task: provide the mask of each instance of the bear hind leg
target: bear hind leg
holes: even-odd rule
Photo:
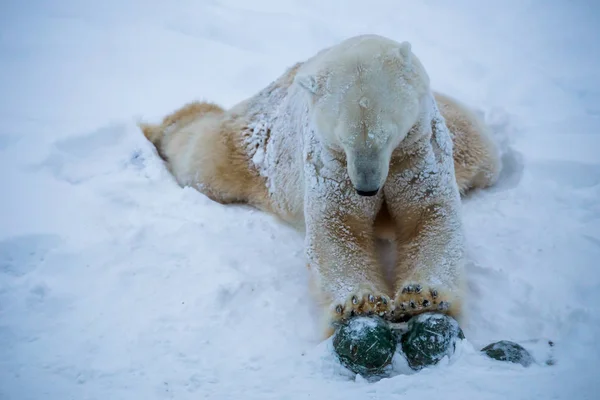
[[[441,113],[451,134],[453,145],[453,153],[455,176],[461,195],[465,195],[469,191],[473,189],[482,189],[492,186],[498,179],[501,167],[500,154],[497,144],[493,141],[491,133],[482,120],[464,105],[455,99],[439,93],[435,93],[435,98]]]
[[[268,207],[266,188],[258,175],[250,169],[247,156],[240,144],[240,134],[243,128],[243,123],[228,116],[222,108],[215,104],[203,102],[194,102],[186,105],[166,116],[160,125],[139,124],[140,128],[148,140],[153,144],[180,186],[191,186],[211,199],[222,204],[247,203],[264,209]]]
[[[208,102],[191,102],[178,109],[164,117],[160,124],[139,123],[138,126],[142,131],[144,135],[156,148],[163,159],[166,159],[163,148],[167,145],[168,140],[174,136],[168,134],[177,131],[199,118],[212,115],[221,115],[225,112],[219,105]]]

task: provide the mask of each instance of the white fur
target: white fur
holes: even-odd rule
[[[385,181],[392,152],[401,142],[418,119],[423,98],[427,95],[429,78],[419,62],[412,57],[409,43],[399,43],[376,36],[369,35],[356,37],[318,54],[303,65],[296,80],[300,87],[307,89],[312,126],[316,129],[320,141],[334,151],[343,151],[348,161],[347,170],[355,188],[367,190],[379,189]]]
[[[354,37],[321,51],[305,62],[297,64],[260,92],[229,110],[213,113],[215,122],[208,126],[197,121],[159,141],[158,146],[170,161],[172,169],[180,182],[190,184],[222,201],[245,201],[274,214],[305,231],[307,258],[320,299],[331,313],[326,316],[334,319],[355,309],[385,313],[417,302],[425,308],[450,304],[449,313],[460,315],[463,269],[463,242],[459,192],[453,162],[452,139],[429,86],[429,77],[407,42],[400,43],[373,34]],[[397,259],[393,283],[385,279],[374,248],[377,215],[382,215],[384,201],[397,239]],[[185,138],[195,137],[193,149],[186,147]],[[156,138],[154,128],[147,128],[147,136]],[[418,291],[401,290],[407,286],[423,288]],[[463,117],[455,113],[454,119],[460,122]]]
[[[348,175],[354,187],[379,188],[387,181],[392,152],[400,147],[412,152],[428,145],[432,133],[430,124],[433,119],[441,119],[429,86],[429,78],[417,57],[412,54],[409,45],[373,35],[353,37],[337,46],[323,50],[300,66],[292,86],[278,92],[281,82],[275,82],[248,103],[243,103],[243,112],[256,123],[271,128],[270,138],[264,150],[253,146],[249,155],[256,167],[266,178],[274,209],[282,215],[290,216],[288,220],[307,232],[307,257],[319,277],[322,267],[314,253],[316,232],[329,229],[324,224],[333,208],[349,202],[362,208],[361,215],[366,220],[373,220],[382,201],[381,197],[371,198],[355,196],[353,188],[345,187]],[[372,261],[348,256],[346,247],[333,245],[327,251],[339,263],[339,267],[328,265],[327,269],[339,272],[319,280],[321,287],[335,303],[374,280],[359,270],[354,275],[348,265]],[[429,185],[428,172],[440,168],[446,171],[443,183],[432,182],[430,186],[446,192],[450,223],[444,225],[460,230],[458,193],[455,182],[445,179],[453,174],[450,137],[443,124],[435,139],[446,154],[441,165],[429,157],[418,166],[424,170],[406,172],[407,176],[420,175],[423,183],[421,192],[425,193]],[[423,248],[424,252],[438,251],[444,266],[444,277],[435,278],[436,267],[422,266],[436,283],[453,281],[452,275],[461,275],[460,251],[449,251],[450,259],[444,256],[445,249],[436,244],[435,248]],[[450,246],[460,246],[462,237],[458,231]],[[376,287],[374,292],[383,292],[383,288]],[[412,201],[417,201],[418,193],[414,193]],[[263,138],[250,141],[263,143]]]

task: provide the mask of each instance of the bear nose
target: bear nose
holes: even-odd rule
[[[370,191],[366,191],[358,190],[358,189],[356,190],[358,195],[368,197],[376,195],[378,193],[379,189],[374,190]]]

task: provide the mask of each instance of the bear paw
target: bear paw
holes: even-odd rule
[[[381,293],[369,290],[365,290],[352,293],[344,301],[333,304],[333,312],[335,320],[346,320],[352,317],[362,315],[377,315],[382,317],[387,316],[390,309],[391,301],[389,297]]]
[[[425,312],[434,312],[445,313],[449,311],[452,305],[449,296],[445,295],[444,291],[432,286],[414,282],[408,282],[401,286],[396,295],[393,302],[390,313],[392,319],[397,320],[404,321],[415,315]]]

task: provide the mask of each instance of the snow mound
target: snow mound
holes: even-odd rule
[[[544,0],[488,2],[461,0],[451,2],[378,0],[334,2],[281,0],[188,2],[59,0],[52,2],[5,2],[0,13],[0,119],[0,222],[0,400],[68,399],[336,399],[404,397],[462,399],[594,399],[599,388],[600,330],[600,162],[597,155],[600,144],[598,5]],[[481,109],[503,146],[504,172],[497,187],[473,193],[462,202],[469,253],[468,316],[462,328],[468,340],[460,342],[452,359],[414,373],[396,356],[393,376],[370,383],[345,372],[332,352],[331,340],[321,340],[309,294],[302,236],[269,216],[244,206],[220,206],[190,188],[179,188],[134,123],[140,119],[157,119],[188,101],[207,98],[228,107],[261,89],[291,65],[344,38],[361,33],[375,33],[409,41],[431,76],[433,87]],[[500,339],[521,343],[538,360],[547,359],[546,343],[551,339],[553,366],[539,361],[528,367],[491,360],[480,353],[481,348]]]

